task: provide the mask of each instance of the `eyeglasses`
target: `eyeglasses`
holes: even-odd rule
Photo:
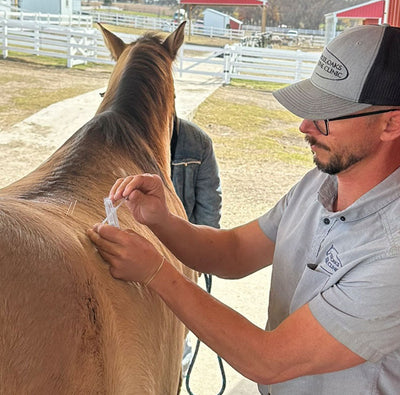
[[[400,109],[385,109],[387,110],[382,110],[378,111],[362,113],[344,116],[330,119],[320,120],[314,120],[312,121],[319,132],[325,136],[329,135],[329,122],[354,118],[362,117],[379,114],[393,111],[397,111]]]

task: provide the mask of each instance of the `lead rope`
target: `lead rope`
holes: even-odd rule
[[[199,339],[197,339],[196,345],[192,360],[191,360],[185,382],[187,391],[189,395],[194,395],[190,387],[190,379],[193,368],[201,343]],[[222,380],[221,388],[217,395],[221,395],[224,393],[226,386],[226,377],[222,359],[218,354],[217,359],[219,364]],[[212,275],[208,274],[203,274],[205,278],[206,288],[207,292],[211,295],[212,279]]]

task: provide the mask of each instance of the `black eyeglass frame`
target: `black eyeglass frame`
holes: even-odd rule
[[[328,119],[324,119],[325,127],[326,132],[325,132],[318,126],[317,122],[322,121],[320,120],[313,120],[312,122],[319,132],[325,136],[329,136],[329,122],[338,120],[342,120],[355,118],[367,116],[380,114],[388,112],[396,111],[400,110],[400,109],[385,109],[387,110],[382,110],[370,112],[355,114],[344,116]]]

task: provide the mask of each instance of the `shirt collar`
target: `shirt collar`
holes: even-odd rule
[[[363,195],[349,207],[342,211],[333,213],[335,215],[344,215],[348,221],[361,219],[375,213],[400,197],[400,167],[380,183]],[[328,211],[332,211],[332,205],[337,196],[337,177],[333,175],[326,175],[325,179],[322,183],[318,193],[318,200],[323,207]]]

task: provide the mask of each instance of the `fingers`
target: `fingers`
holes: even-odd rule
[[[95,244],[99,251],[106,253],[110,255],[115,255],[117,246],[116,242],[118,239],[117,234],[122,231],[113,226],[100,224],[96,224],[92,229],[88,229],[86,233],[93,244]]]
[[[152,274],[159,264],[160,258],[160,254],[148,240],[142,236],[131,230],[126,230],[122,231],[109,225],[101,225],[97,224],[91,229],[87,230],[87,234],[90,239],[96,246],[99,253],[104,260],[110,264],[110,273],[115,278],[127,281],[135,281],[142,282]]]
[[[130,176],[118,179],[114,184],[110,191],[109,197],[114,201],[127,197],[130,199],[134,197],[132,194],[135,190],[138,190],[145,194],[156,190],[163,184],[159,176],[154,174],[140,174],[142,175]]]
[[[98,252],[103,259],[110,264],[109,269],[110,273],[114,278],[119,279],[123,279],[123,273],[118,265],[118,253],[117,255],[114,243],[112,243],[101,237],[99,233],[95,230],[98,228],[98,224],[96,224],[93,229],[88,229],[87,234],[90,239],[96,246]]]
[[[126,185],[134,179],[134,176],[127,176],[129,177],[121,178],[117,179],[110,191],[109,196],[113,201],[116,201],[125,197],[123,194],[124,188],[125,190]]]

